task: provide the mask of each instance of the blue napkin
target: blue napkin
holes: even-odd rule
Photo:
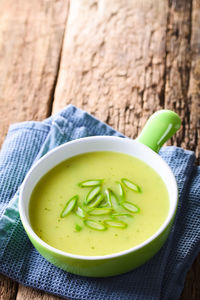
[[[195,156],[193,152],[174,147],[164,147],[159,153],[172,169],[177,180],[179,189],[179,202],[177,214],[173,228],[167,241],[159,253],[143,266],[123,275],[107,278],[89,278],[73,275],[57,268],[45,260],[34,248],[27,237],[20,220],[18,210],[18,190],[27,172],[36,160],[53,148],[63,143],[86,136],[103,135],[111,135],[122,136],[122,135],[85,112],[70,105],[56,115],[49,118],[42,122],[25,122],[12,125],[9,131],[0,153],[0,272],[23,284],[69,299],[96,300],[123,300],[133,299],[135,300],[178,299],[182,290],[186,273],[197,255],[199,250],[200,242],[200,167],[194,167]]]

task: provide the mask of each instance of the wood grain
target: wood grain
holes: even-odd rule
[[[14,281],[0,274],[0,299],[3,300],[15,300],[16,298],[17,293],[18,289],[18,285],[17,282]]]
[[[1,144],[7,131],[9,124],[18,121],[29,120],[33,119],[40,120],[48,115],[56,81],[65,25],[68,9],[68,1],[63,0],[55,1],[36,0],[32,1],[20,0],[2,0],[0,3],[0,90],[0,109],[1,113],[0,124],[0,142]]]
[[[196,150],[196,154],[198,158],[198,163],[200,163],[200,0],[193,0],[192,5],[191,21],[190,38],[190,69],[188,89],[187,94],[189,106],[187,114],[188,118],[188,122],[186,123],[187,133],[189,133],[189,136],[186,135],[187,141],[191,139],[193,143],[189,149]],[[200,254],[195,261],[192,267],[188,273],[181,299],[181,300],[185,300],[192,299],[196,300],[200,299],[200,286],[199,282],[200,274]],[[184,104],[187,106],[187,103]]]
[[[191,131],[190,137],[193,141],[193,149],[197,149],[196,150],[197,157],[200,157],[200,0],[193,0],[192,10],[191,35],[190,48],[191,46],[191,54],[190,58],[191,60],[190,69],[190,73],[188,93],[188,100],[191,104],[190,121],[190,133]],[[199,293],[199,299],[200,297],[200,291]],[[200,165],[200,158],[199,163]],[[200,272],[199,275],[200,277]]]
[[[172,143],[181,147],[195,151],[198,158],[199,154],[200,144],[198,144],[199,130],[199,117],[200,113],[199,106],[200,102],[198,86],[199,82],[198,74],[196,74],[198,68],[196,64],[200,57],[197,55],[197,47],[196,43],[198,40],[196,27],[199,25],[196,14],[198,13],[198,9],[195,4],[192,10],[192,1],[184,0],[171,0],[169,8],[166,42],[166,81],[164,106],[175,110],[182,117],[182,127],[178,134],[172,139]],[[199,33],[199,27],[198,29],[198,35]]]
[[[196,6],[192,16],[192,1],[184,0],[178,0],[170,1],[168,6],[167,1],[125,1],[115,0],[107,2],[106,0],[98,1],[86,1],[76,0],[72,2],[67,26],[58,80],[56,87],[53,111],[57,111],[67,104],[72,103],[87,110],[129,136],[135,138],[149,116],[156,110],[162,108],[174,109],[182,118],[182,128],[168,144],[172,144],[196,151],[198,157],[200,145],[198,141],[199,134],[199,83],[196,62],[191,71],[191,53],[195,51],[194,47],[199,35],[198,27],[191,20],[198,10]],[[196,27],[196,34],[192,43],[191,37],[193,37],[192,26]],[[199,61],[199,56],[195,59]]]
[[[68,1],[62,0],[57,1],[53,0],[49,1],[41,0],[28,1],[24,0],[2,0],[0,3],[0,97],[0,109],[1,113],[0,124],[0,144],[2,143],[10,123],[34,119],[40,120],[49,115],[51,108],[51,104],[57,76],[65,26],[68,12]],[[0,300],[9,300],[16,299],[18,284],[2,275],[0,281]],[[37,292],[19,285],[18,299],[36,299]],[[53,299],[53,296],[45,296],[43,299]],[[37,299],[42,299],[41,292]]]
[[[58,81],[56,88],[53,112],[57,111],[68,103],[72,103],[85,109],[129,136],[135,138],[151,112],[160,108],[163,102],[164,82],[165,50],[167,15],[167,1],[161,1],[141,1],[126,1],[116,0],[88,1],[76,0],[71,3],[62,56]]]
[[[19,287],[17,295],[16,300],[58,300],[62,298],[56,297],[54,296],[38,290],[31,289],[31,288],[20,285],[19,286]]]

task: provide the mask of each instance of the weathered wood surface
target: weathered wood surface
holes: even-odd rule
[[[1,112],[0,125],[0,141],[1,143],[7,131],[9,124],[18,121],[31,119],[40,120],[48,115],[51,109],[51,104],[58,71],[60,56],[68,9],[68,2],[65,0],[54,1],[36,0],[32,1],[18,0],[2,0],[0,3],[0,108]]]
[[[31,1],[21,0],[2,0],[0,3],[0,110],[1,114],[0,121],[0,144],[2,143],[10,123],[32,119],[41,120],[50,114],[53,96],[58,72],[60,57],[68,11],[68,6],[69,2],[65,0],[54,1],[38,0]],[[5,300],[20,299],[40,299],[50,300],[54,297],[46,295],[42,297],[42,293],[21,286],[5,277],[0,274],[0,299]]]
[[[71,0],[69,14],[67,19],[68,2],[64,0],[56,1],[27,1],[1,0],[0,5],[0,106],[1,116],[0,123],[0,138],[2,142],[9,124],[13,122],[31,119],[41,119],[71,103],[89,111],[99,118],[132,138],[137,136],[148,117],[156,110],[162,108],[171,108],[181,115],[184,125],[170,143],[195,151],[199,158],[200,148],[200,0],[150,0],[146,1],[130,0]],[[58,299],[58,298],[21,286],[2,276],[1,281],[1,300],[14,299],[20,300],[31,299]],[[200,256],[193,265],[187,276],[181,300],[193,300],[200,299]]]

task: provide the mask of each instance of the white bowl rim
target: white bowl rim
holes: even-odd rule
[[[161,156],[144,144],[140,143],[139,141],[130,139],[125,137],[111,136],[89,136],[91,137],[86,137],[67,142],[51,150],[36,162],[30,169],[25,177],[20,189],[19,200],[19,211],[21,220],[23,225],[25,229],[37,243],[41,245],[48,250],[62,256],[78,260],[91,260],[91,261],[111,259],[119,257],[128,254],[132,253],[146,246],[156,239],[159,235],[163,233],[173,219],[174,215],[175,215],[178,203],[178,188],[176,180],[172,171],[165,161],[163,160]],[[74,254],[60,250],[51,246],[38,237],[27,220],[22,201],[24,188],[27,184],[31,175],[34,170],[41,162],[50,158],[52,154],[69,145],[86,141],[92,139],[97,140],[104,139],[111,140],[109,139],[117,140],[121,139],[126,141],[127,140],[141,145],[145,148],[153,154],[151,155],[156,155],[162,164],[164,164],[166,169],[173,179],[175,186],[175,190],[174,199],[176,200],[172,208],[169,212],[165,221],[155,233],[143,242],[131,248],[118,252],[106,255],[90,256]]]

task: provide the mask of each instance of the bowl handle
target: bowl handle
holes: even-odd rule
[[[181,124],[181,120],[179,116],[174,112],[170,110],[161,110],[156,112],[155,112],[149,119],[137,139],[140,143],[144,144],[153,150],[153,151],[158,152],[162,146],[167,140],[173,136],[176,131],[180,128]]]

